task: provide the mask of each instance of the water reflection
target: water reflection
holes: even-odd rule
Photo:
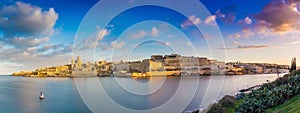
[[[86,90],[87,94],[99,87],[99,82],[104,90],[106,95],[99,96],[97,93],[91,93],[89,99],[94,100],[106,98],[110,98],[119,105],[128,108],[135,110],[144,110],[151,109],[168,104],[168,102],[172,102],[173,106],[166,110],[177,108],[177,106],[183,106],[184,102],[191,93],[189,88],[193,88],[194,82],[198,81],[197,87],[191,102],[185,106],[185,111],[196,109],[200,107],[203,108],[207,106],[218,99],[227,94],[232,94],[239,89],[258,84],[264,83],[268,80],[272,81],[277,77],[274,75],[271,74],[267,75],[254,75],[232,76],[227,76],[223,79],[218,76],[201,76],[196,79],[193,77],[186,77],[182,78],[176,77],[170,77],[166,78],[162,77],[134,78],[123,78],[111,77],[95,78],[79,78],[77,82],[81,84],[81,88]],[[85,112],[83,113],[91,112],[84,103],[77,91],[74,79],[68,78],[28,78],[22,77],[0,76],[0,112],[6,113],[17,112]],[[129,92],[133,90],[124,90],[124,86],[144,92],[146,95],[141,95]],[[108,104],[101,101],[95,101],[93,104],[98,111],[103,111],[97,106],[104,106]],[[219,85],[224,79],[223,87],[217,97],[211,95],[216,95],[214,90],[218,90],[218,88],[213,85]],[[45,99],[39,101],[38,96],[41,91],[45,93]],[[189,86],[185,89],[179,89],[182,84]],[[105,106],[111,109],[115,106]],[[176,101],[169,101],[176,97]],[[141,85],[138,87],[133,85],[137,84]],[[209,88],[213,88],[208,90],[209,85],[211,85]]]
[[[1,76],[0,83],[0,113],[20,113],[27,112],[29,113],[46,112],[90,112],[80,98],[74,84],[72,80],[68,78],[31,78],[19,77],[5,76]],[[41,100],[38,97],[41,90],[46,95],[45,99]]]

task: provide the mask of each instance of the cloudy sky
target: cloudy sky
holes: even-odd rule
[[[100,60],[108,60],[112,61],[125,60],[139,60],[145,58],[149,58],[151,54],[167,54],[176,53],[184,55],[201,56],[228,61],[256,62],[260,62],[284,64],[289,64],[292,57],[300,56],[300,41],[299,37],[300,23],[300,0],[261,0],[254,2],[251,0],[229,0],[225,2],[221,2],[217,0],[200,0],[199,3],[204,5],[205,9],[198,9],[187,4],[167,3],[176,6],[179,10],[162,7],[152,6],[144,6],[136,7],[114,14],[118,8],[138,4],[139,0],[128,0],[123,4],[110,2],[101,8],[101,1],[97,0],[74,0],[70,1],[54,0],[23,0],[19,1],[9,0],[4,0],[0,5],[0,74],[9,74],[15,71],[27,70],[31,70],[45,66],[61,65],[69,63],[72,56],[80,55],[84,61],[88,61],[92,62]],[[206,9],[210,15],[205,14]],[[200,27],[200,31],[196,29]],[[214,32],[217,30],[221,32]]]

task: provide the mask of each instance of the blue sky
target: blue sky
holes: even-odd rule
[[[293,0],[262,0],[254,2],[251,0],[229,0],[225,2],[221,2],[217,0],[201,0],[194,5],[188,2],[173,2],[128,0],[119,1],[79,0],[66,1],[56,0],[22,0],[18,1],[12,0],[4,0],[0,5],[0,74],[9,74],[14,71],[29,70],[45,66],[60,65],[69,63],[72,56],[80,55],[84,61],[88,61],[92,62],[100,60],[118,61],[121,60],[140,60],[145,58],[149,58],[151,54],[167,54],[176,53],[191,56],[203,56],[224,61],[260,62],[284,64],[289,64],[292,57],[296,57],[300,55],[299,47],[300,41],[298,37],[299,33],[300,19],[300,2]],[[118,12],[119,9],[126,9],[125,6],[131,7],[141,4],[163,4],[160,6],[146,5],[125,10]],[[170,6],[165,8],[163,5]]]

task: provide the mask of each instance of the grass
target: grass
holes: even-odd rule
[[[235,110],[238,105],[243,101],[241,100],[237,100],[234,104],[234,106],[226,107],[226,113],[235,113]]]
[[[267,111],[267,113],[300,113],[300,94],[299,94],[295,96],[290,99],[285,103],[275,107],[271,108],[270,107]]]

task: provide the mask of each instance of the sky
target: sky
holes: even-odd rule
[[[300,0],[261,0],[254,2],[251,0],[227,0],[225,3],[218,0],[201,0],[179,1],[173,2],[154,0],[124,0],[120,1],[100,0],[70,0],[66,1],[58,0],[2,0],[0,4],[0,74],[10,74],[13,72],[24,70],[33,70],[37,68],[67,64],[70,63],[72,56],[76,57],[81,56],[84,62],[93,62],[101,60],[115,61],[126,60],[141,60],[147,58],[154,54],[171,54],[175,53],[187,56],[207,57],[211,59],[215,59],[228,62],[232,61],[285,64],[290,65],[291,58],[300,56],[300,41],[299,37],[300,23]]]

